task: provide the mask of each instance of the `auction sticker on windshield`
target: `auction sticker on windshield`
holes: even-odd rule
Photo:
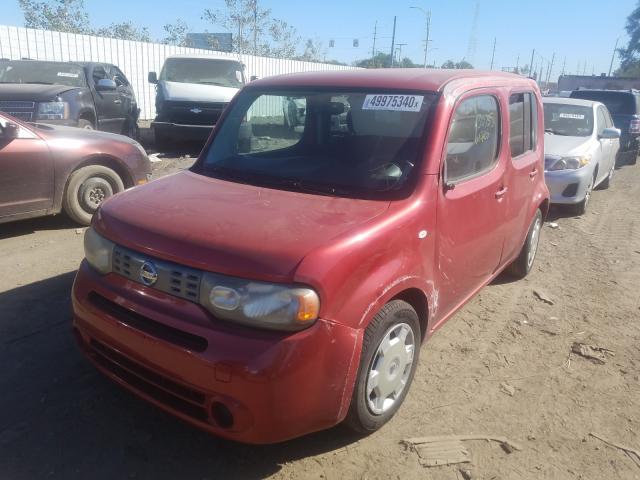
[[[77,78],[79,77],[79,74],[75,73],[65,72],[58,72],[57,75],[58,77]]]
[[[584,114],[576,114],[564,113],[560,113],[559,116],[559,118],[570,119],[582,120],[586,117],[585,116]]]
[[[424,96],[418,95],[400,95],[370,94],[365,97],[362,109],[365,110],[379,110],[400,111],[419,112],[423,102]]]

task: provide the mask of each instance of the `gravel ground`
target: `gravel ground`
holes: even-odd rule
[[[75,270],[82,257],[82,232],[62,216],[0,225],[0,449],[0,479],[76,479],[171,478],[194,479],[234,478],[319,479],[349,478],[462,479],[461,467],[482,479],[567,479],[640,478],[640,468],[629,455],[596,439],[590,433],[640,450],[640,167],[625,167],[617,171],[610,191],[595,191],[589,213],[579,219],[555,210],[544,229],[537,262],[530,277],[518,283],[499,278],[458,313],[424,347],[412,390],[399,414],[382,430],[365,438],[355,437],[339,427],[279,445],[260,447],[239,445],[207,435],[142,402],[98,374],[77,351],[70,330],[69,294]],[[496,444],[483,441],[465,442],[471,454],[471,464],[430,468],[421,467],[417,454],[400,443],[407,437],[448,434],[505,436],[523,447],[509,455]],[[600,365],[570,352],[575,341],[614,350]],[[188,167],[194,158],[160,158],[153,166],[157,177]]]

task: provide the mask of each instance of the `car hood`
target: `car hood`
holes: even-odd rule
[[[0,101],[27,101],[40,102],[53,100],[58,95],[62,93],[79,87],[74,87],[62,85],[23,84],[0,84]]]
[[[334,238],[371,220],[387,210],[390,202],[341,198],[270,189],[214,179],[191,172],[183,172],[163,178],[113,197],[105,202],[94,219],[95,229],[114,242],[149,255],[207,271],[268,281],[293,281],[296,268],[306,255],[318,248],[328,245]]]
[[[90,141],[98,141],[119,142],[128,143],[134,145],[138,143],[128,137],[122,135],[100,131],[57,125],[42,123],[30,123],[29,125],[39,134],[49,140]]]
[[[581,137],[545,134],[544,142],[546,155],[563,156],[575,156],[584,154],[589,148],[592,142],[592,137]]]
[[[160,84],[163,91],[163,95],[166,100],[175,101],[211,102],[220,103],[228,103],[238,91],[238,88],[234,88],[211,85],[163,81]]]

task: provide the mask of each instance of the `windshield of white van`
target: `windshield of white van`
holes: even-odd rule
[[[216,178],[262,186],[321,194],[367,198],[383,198],[402,189],[411,177],[420,158],[428,115],[437,95],[428,92],[384,91],[377,89],[358,91],[333,90],[314,88],[314,91],[243,91],[233,105],[209,149],[193,171]]]
[[[238,62],[233,60],[229,60],[198,58],[170,58],[165,61],[159,80],[174,82],[212,85],[235,88],[239,88],[243,86],[243,80],[242,65]]]
[[[22,60],[20,61],[12,61],[0,62],[0,83],[23,84],[54,84],[75,87],[87,87],[84,71],[82,67],[73,63],[37,61]]]

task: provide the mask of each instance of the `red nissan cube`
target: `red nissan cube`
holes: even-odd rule
[[[292,74],[251,82],[231,102],[193,168],[115,196],[101,205],[85,238],[85,255],[73,286],[74,329],[81,348],[100,371],[149,402],[202,429],[244,443],[275,443],[344,422],[359,432],[372,432],[387,422],[403,404],[415,374],[421,344],[476,293],[504,270],[522,278],[531,270],[550,197],[543,178],[543,120],[539,89],[533,81],[513,74],[457,70],[390,69]]]

